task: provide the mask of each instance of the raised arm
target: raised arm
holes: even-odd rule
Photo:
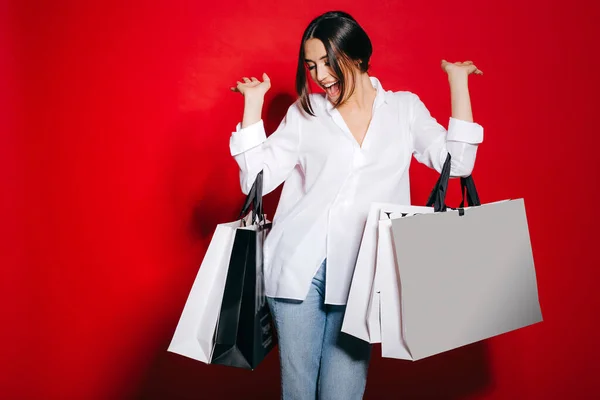
[[[483,129],[480,125],[473,122],[473,118],[468,85],[468,75],[473,74],[482,75],[481,71],[477,69],[473,63],[469,61],[462,63],[449,63],[443,59],[442,68],[448,75],[451,95],[452,115],[449,122],[447,131],[433,118],[418,96],[414,95],[411,108],[411,133],[413,141],[414,156],[420,162],[440,172],[448,152],[452,155],[451,176],[467,176],[471,174],[474,166],[478,144],[483,141]]]
[[[263,170],[263,193],[266,194],[272,191],[286,179],[298,163],[298,153],[300,142],[300,118],[302,117],[296,104],[291,106],[276,131],[267,138],[263,122],[261,117],[265,94],[270,88],[270,78],[263,73],[263,83],[253,77],[251,79],[243,78],[244,82],[237,82],[237,86],[231,88],[232,91],[241,93],[244,97],[244,111],[242,121],[231,135],[230,144],[230,151],[240,168],[240,179],[241,189],[244,194],[248,193],[258,173]]]

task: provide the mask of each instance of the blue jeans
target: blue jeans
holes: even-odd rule
[[[282,399],[287,400],[345,400],[362,399],[365,388],[371,345],[359,339],[341,332],[341,328],[346,306],[324,304],[326,260],[313,279],[308,295],[304,301],[274,298],[267,298],[273,317],[278,337],[281,372]]]

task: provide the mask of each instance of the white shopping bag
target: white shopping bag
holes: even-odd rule
[[[216,229],[189,294],[171,342],[169,346],[168,351],[186,356],[205,363],[210,363],[214,344],[214,338],[226,280],[231,253],[236,231],[242,225],[240,220],[234,222],[219,224]]]
[[[400,215],[411,215],[417,213],[430,213],[434,210],[430,207],[424,207],[383,203],[372,203],[365,227],[357,260],[347,303],[345,315],[341,331],[371,343],[381,343],[381,318],[380,313],[381,307],[380,300],[383,285],[394,284],[388,279],[395,274],[392,266],[387,264],[382,272],[378,265],[378,234],[380,218],[389,219],[385,213],[396,213]],[[391,239],[386,245],[386,249],[392,249]]]
[[[400,285],[400,278],[395,251],[392,230],[392,219],[408,217],[418,214],[433,213],[433,208],[414,207],[413,213],[382,213],[379,223],[379,235],[377,255],[376,291],[379,291],[379,310],[378,315],[381,328],[381,349],[383,357],[406,359],[410,359],[406,344],[403,337],[402,326],[402,315]]]
[[[211,363],[215,344],[215,337],[225,289],[229,267],[237,230],[241,229],[252,230],[257,230],[257,223],[270,224],[263,212],[262,201],[262,187],[263,173],[262,170],[257,176],[253,185],[247,196],[244,206],[237,221],[217,225],[216,229],[192,286],[177,326],[167,351],[182,355],[206,363]],[[257,278],[262,281],[262,271],[258,271]],[[256,249],[259,253],[262,259],[262,249]],[[262,284],[257,286],[260,292]],[[258,297],[263,293],[257,293]],[[248,213],[251,208],[252,212]]]

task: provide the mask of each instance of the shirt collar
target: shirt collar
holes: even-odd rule
[[[373,86],[376,90],[376,97],[374,103],[374,109],[379,107],[386,102],[385,95],[385,91],[382,86],[380,82],[377,78],[373,77],[369,77],[371,82]],[[327,95],[325,95],[326,101],[326,108],[329,114],[333,113],[334,108],[332,103],[327,99]]]

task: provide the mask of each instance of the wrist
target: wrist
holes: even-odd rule
[[[457,84],[464,85],[468,84],[468,74],[466,71],[462,70],[459,70],[448,73],[448,80],[451,85],[455,85]]]
[[[242,128],[245,128],[261,120],[262,110],[264,101],[262,97],[256,98],[248,96],[248,97],[244,96],[245,101],[242,123]]]
[[[264,96],[255,96],[247,95],[245,96],[244,97],[244,103],[245,107],[249,107],[253,108],[257,107],[262,108],[264,101]]]

